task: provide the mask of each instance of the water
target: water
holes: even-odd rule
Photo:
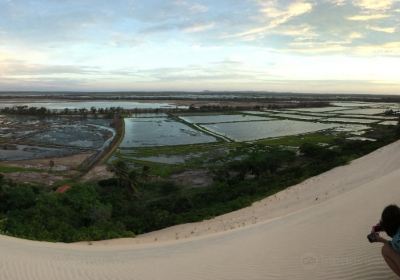
[[[361,102],[332,102],[330,103],[332,106],[349,107],[375,107],[380,105],[375,103]]]
[[[350,123],[363,123],[367,124],[374,123],[378,122],[378,120],[367,119],[351,118],[328,118],[323,120],[324,121],[337,122]]]
[[[286,118],[300,119],[303,120],[317,120],[321,119],[321,117],[313,116],[298,115],[294,114],[275,114],[274,116]]]
[[[279,114],[283,113],[285,114],[289,114],[293,115],[293,114],[297,115],[319,117],[330,117],[336,115],[336,113],[335,111],[323,113],[310,112],[306,112],[300,111],[299,112],[291,110],[269,110],[265,112]]]
[[[372,115],[381,114],[385,112],[386,110],[386,108],[372,108],[368,109],[369,108],[365,109],[354,109],[342,111],[341,111],[337,113],[344,114],[351,114]]]
[[[340,115],[340,117],[345,118],[359,118],[368,119],[385,120],[391,120],[398,119],[395,117],[380,116],[370,115],[359,115],[355,114],[353,115]]]
[[[349,140],[362,141],[368,141],[375,142],[376,140],[377,139],[362,137],[348,137],[350,138],[345,138]]]
[[[251,141],[260,139],[277,137],[293,135],[314,132],[334,128],[338,126],[338,124],[296,121],[292,120],[277,120],[273,121],[246,122],[234,123],[226,123],[203,125],[202,126],[207,129],[236,141]]]
[[[279,113],[281,111],[268,111],[270,112],[262,111],[242,111],[240,112],[244,114],[257,115],[264,115],[269,116],[273,115],[270,113],[277,112]]]
[[[71,155],[79,153],[81,151],[68,148],[52,148],[35,146],[23,145],[15,145],[13,149],[5,148],[5,145],[0,145],[0,161],[15,161],[24,160],[39,159],[51,157],[59,157]],[[6,145],[9,146],[11,145]]]
[[[383,121],[385,122],[381,122],[378,124],[385,125],[390,125],[394,126],[398,124],[398,121]]]
[[[162,117],[167,117],[168,115],[164,113],[134,113],[130,115],[131,117],[140,118],[152,118],[159,117],[157,118]]]
[[[122,148],[140,147],[149,146],[183,145],[189,144],[208,143],[215,142],[217,139],[204,133],[193,129],[179,122],[174,121],[167,118],[148,118],[146,122],[141,119],[133,118],[125,118],[125,136],[120,146]]]
[[[174,108],[187,109],[189,106],[177,106],[173,104],[169,103],[160,103],[144,102],[122,101],[73,101],[53,100],[49,100],[44,102],[30,101],[29,102],[23,101],[12,101],[2,100],[0,104],[0,108],[19,106],[40,107],[44,107],[48,109],[55,110],[62,110],[66,108],[71,109],[90,109],[91,107],[100,108],[120,107],[126,109],[151,109]]]
[[[73,146],[81,148],[100,149],[108,138],[108,130],[102,129],[102,128],[85,125],[73,124],[75,125],[65,125],[57,127],[53,126],[51,129],[35,134],[29,139],[37,143],[54,145]]]
[[[195,116],[180,116],[180,118],[190,123],[205,124],[217,123],[234,122],[255,121],[262,121],[271,120],[274,118],[256,116],[244,115],[197,115]]]
[[[352,132],[352,134],[362,135],[363,134],[372,127],[370,127],[370,126],[358,124],[340,124],[339,126],[334,129],[334,131],[339,132]]]
[[[115,130],[110,127],[111,119],[89,119],[58,117],[51,117],[41,118],[33,116],[16,116],[12,115],[4,118],[0,118],[0,138],[9,141],[22,140],[34,145],[63,146],[94,149],[101,149],[110,143],[115,135]]]
[[[341,110],[345,110],[347,108],[341,107],[321,107],[319,108],[301,108],[289,109],[289,111],[309,112],[317,112],[315,113],[324,112],[329,112]]]

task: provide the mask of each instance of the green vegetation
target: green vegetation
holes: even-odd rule
[[[151,175],[153,166],[145,166],[132,168],[123,160],[115,160],[111,167],[115,174],[115,178],[89,183],[70,183],[71,188],[63,193],[42,186],[13,183],[0,175],[0,231],[5,234],[31,239],[69,242],[134,236],[143,233],[182,223],[199,221],[248,206],[256,201],[290,186],[361,156],[400,138],[400,126],[376,126],[364,136],[376,138],[376,142],[347,140],[341,136],[313,134],[260,141],[256,143],[229,144],[226,156],[213,158],[208,168],[214,178],[214,182],[210,187],[194,188],[187,186],[178,186],[165,179],[157,179]],[[185,152],[192,147],[174,148]],[[173,148],[162,148],[163,154]],[[220,146],[213,144],[215,148]]]
[[[0,165],[0,173],[5,173],[22,172],[42,172],[43,170],[32,168],[26,168],[14,166]]]

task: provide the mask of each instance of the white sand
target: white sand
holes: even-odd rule
[[[65,279],[230,279],[397,279],[384,263],[380,255],[380,244],[368,244],[366,236],[373,224],[378,221],[383,207],[390,203],[400,203],[400,141],[353,162],[349,166],[340,167],[313,178],[244,209],[204,222],[178,226],[140,236],[135,239],[125,239],[97,242],[90,246],[83,244],[54,244],[43,242],[35,242],[0,236],[0,279],[38,279],[42,280]]]

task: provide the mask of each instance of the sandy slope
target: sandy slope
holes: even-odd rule
[[[380,245],[367,243],[366,236],[371,226],[378,220],[382,208],[389,203],[400,203],[400,141],[353,162],[348,166],[337,168],[257,203],[251,207],[200,223],[183,225],[144,235],[134,239],[123,239],[93,243],[92,247],[85,244],[70,245],[28,241],[0,236],[0,279],[180,279],[396,279],[380,258]]]

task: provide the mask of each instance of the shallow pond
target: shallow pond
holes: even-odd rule
[[[366,109],[354,109],[337,112],[335,113],[344,114],[354,114],[369,115],[373,115],[385,113],[386,109],[380,108],[372,108],[368,109],[368,108]]]
[[[55,100],[41,101],[43,102],[31,101],[28,102],[24,101],[11,101],[3,100],[0,104],[0,108],[19,106],[40,107],[44,107],[48,109],[57,110],[62,110],[66,108],[71,109],[84,109],[82,108],[90,109],[91,107],[100,108],[120,107],[126,109],[150,109],[173,108],[179,107],[177,108],[187,109],[189,106],[176,106],[175,104],[167,103],[138,102],[130,101],[112,101],[114,100],[106,101],[71,101]]]
[[[237,115],[202,115],[184,116],[180,116],[180,118],[190,123],[204,124],[219,123],[239,122],[254,121],[262,121],[271,120],[274,118],[265,117],[250,115],[241,115],[235,114]]]
[[[367,119],[384,120],[393,120],[397,118],[395,117],[382,116],[368,115],[359,115],[356,114],[352,115],[340,115],[341,118],[360,118]]]
[[[205,128],[211,131],[222,135],[236,141],[251,141],[260,139],[277,137],[300,134],[318,131],[333,128],[338,126],[338,124],[333,124],[312,122],[308,122],[289,120],[275,120],[271,121],[248,122],[232,123],[222,123],[218,124],[202,125]]]
[[[307,112],[317,112],[315,113],[324,112],[330,112],[335,111],[344,110],[347,108],[341,107],[335,107],[331,106],[333,107],[327,107],[309,108],[300,108],[288,109],[288,111],[292,111]]]
[[[120,146],[122,148],[153,146],[178,145],[205,143],[215,142],[217,139],[204,133],[193,129],[179,122],[174,121],[167,118],[148,118],[146,122],[142,119],[132,118],[125,118],[125,136]]]
[[[81,151],[68,148],[51,148],[34,146],[22,145],[15,145],[11,150],[9,145],[0,145],[0,161],[15,161],[24,160],[39,159],[51,157],[58,157],[71,155],[79,153]]]
[[[134,113],[130,115],[130,117],[139,118],[152,118],[159,117],[157,118],[162,117],[167,117],[168,115],[164,113]]]
[[[357,133],[357,135],[361,135],[362,134],[366,132],[364,131],[371,129],[371,127],[366,125],[358,124],[340,124],[339,126],[334,129],[334,131],[339,132],[350,132]]]
[[[348,107],[377,107],[382,106],[382,103],[378,103],[364,102],[333,102],[329,103],[333,106]]]
[[[345,138],[349,140],[362,141],[367,141],[374,142],[377,140],[375,139],[363,137],[359,137],[355,136],[357,137],[353,137]]]
[[[283,114],[275,114],[274,116],[285,118],[299,119],[304,120],[317,120],[321,119],[321,117],[315,116],[309,116],[293,114],[287,114],[281,113]]]
[[[384,122],[380,122],[379,124],[384,125],[389,125],[394,126],[398,124],[400,122],[396,121],[382,121]]]
[[[379,121],[377,120],[368,119],[352,118],[328,118],[323,120],[324,121],[335,122],[352,123],[362,123],[366,124],[375,123]]]

